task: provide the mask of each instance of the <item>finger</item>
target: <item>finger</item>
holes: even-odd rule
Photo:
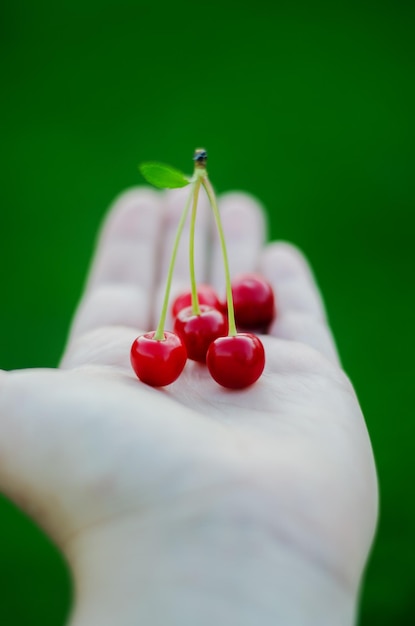
[[[169,268],[173,246],[177,231],[178,224],[190,192],[190,187],[166,191],[165,204],[163,239],[161,253],[161,282],[163,282]],[[209,215],[209,206],[206,194],[202,188],[199,193],[197,209],[194,252],[195,270],[198,280],[206,280],[206,261],[207,239],[206,232]],[[180,282],[189,280],[189,246],[190,214],[192,206],[190,206],[189,216],[184,226],[177,252],[174,270],[174,276]]]
[[[257,266],[259,254],[264,242],[266,229],[264,210],[258,201],[250,195],[239,192],[231,192],[219,197],[219,205],[226,243],[231,277],[242,273],[254,271]],[[219,239],[216,232],[213,239],[211,265],[211,281],[221,297],[225,295],[225,281],[223,257]]]
[[[165,283],[170,264],[179,221],[191,191],[189,187],[181,189],[174,189],[166,193],[162,243],[160,247],[160,271],[155,310],[155,317],[153,324],[157,323],[157,318],[161,310],[165,289]],[[199,192],[196,221],[194,245],[194,259],[196,280],[199,284],[207,281],[207,255],[210,215],[210,208],[206,194],[203,188]],[[189,216],[185,223],[176,255],[173,278],[170,295],[170,303],[182,291],[190,289],[189,256],[190,216],[192,206],[190,206]],[[165,326],[171,327],[172,320],[169,313]]]
[[[136,328],[124,326],[102,326],[102,327],[92,330],[79,337],[74,339],[68,347],[62,360],[60,365],[61,369],[71,369],[78,368],[86,365],[88,369],[96,365],[100,366],[104,365],[120,371],[131,372],[130,353],[131,346],[134,340],[140,332]]]
[[[136,327],[138,329],[148,329],[152,303],[151,297],[157,272],[157,248],[163,214],[163,195],[152,190],[138,188],[127,191],[116,200],[104,224],[88,281],[85,293],[78,308],[70,335],[69,345],[87,332],[101,327],[115,325]]]
[[[304,343],[313,347],[329,358],[332,362],[339,363],[339,358],[333,337],[327,323],[325,308],[318,288],[307,261],[300,251],[291,244],[284,242],[274,242],[265,246],[260,259],[260,271],[273,287],[275,292],[277,313],[276,318],[270,330],[270,334],[280,338]]]

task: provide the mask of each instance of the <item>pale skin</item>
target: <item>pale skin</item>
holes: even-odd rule
[[[150,388],[138,381],[129,364],[129,348],[136,335],[156,327],[163,279],[178,213],[183,204],[183,190],[161,193],[146,188],[130,190],[116,200],[105,222],[85,290],[72,327],[60,368],[0,372],[0,488],[49,534],[66,557],[74,579],[75,599],[69,626],[187,626],[230,625],[349,626],[355,623],[362,576],[374,535],[377,516],[377,482],[373,456],[363,416],[352,385],[342,369],[318,289],[304,256],[288,243],[264,243],[264,211],[254,198],[237,192],[220,198],[232,274],[257,269],[274,285],[278,314],[268,336],[262,336],[267,358],[264,374],[253,387],[239,392],[223,390],[210,377],[205,367],[189,362],[179,380],[164,389]],[[209,227],[206,199],[202,195],[196,242],[196,276],[223,289],[223,274],[219,247],[215,242],[210,259],[206,253]],[[188,284],[188,252],[184,244],[179,250],[174,289]]]

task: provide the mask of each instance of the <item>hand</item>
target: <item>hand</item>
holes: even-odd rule
[[[72,620],[73,626],[204,624],[311,624],[352,624],[360,581],[374,533],[377,513],[377,486],[372,452],[361,411],[350,381],[342,371],[317,288],[307,264],[299,251],[287,243],[264,244],[264,217],[258,202],[244,194],[228,194],[220,200],[233,274],[258,268],[275,287],[278,315],[269,335],[262,337],[267,359],[264,375],[252,388],[232,393],[215,384],[204,367],[190,361],[176,384],[157,390],[138,382],[129,363],[129,346],[140,332],[155,328],[165,267],[183,196],[179,191],[164,194],[137,188],[119,197],[105,222],[86,290],[75,319],[60,370],[0,371],[0,488],[46,530],[66,555],[74,576],[77,599]],[[202,202],[198,219],[197,277],[207,281],[208,212]],[[222,282],[220,250],[212,243],[210,281],[219,287]],[[175,288],[188,279],[186,244],[179,250]]]

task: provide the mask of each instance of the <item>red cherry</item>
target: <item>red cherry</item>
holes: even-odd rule
[[[219,337],[224,337],[227,333],[227,322],[225,317],[219,310],[205,305],[200,305],[200,315],[195,315],[191,306],[185,308],[178,312],[174,325],[174,330],[181,338],[185,346],[189,359],[205,363],[206,359],[206,354],[211,343]]]
[[[137,337],[131,347],[130,356],[131,364],[137,376],[142,382],[155,387],[165,386],[175,381],[182,372],[186,362],[187,356],[185,347],[181,339],[175,334],[168,331],[164,331],[164,340],[159,341],[154,339],[156,330]]]
[[[242,389],[254,383],[259,378],[263,371],[265,364],[265,354],[263,345],[256,335],[245,333],[239,333],[235,336],[221,337],[215,340],[209,347],[206,360],[209,371],[216,382],[225,387],[233,389]]]
[[[222,305],[214,289],[210,285],[200,284],[197,289],[199,304],[208,305],[215,309],[222,310]],[[178,315],[179,311],[186,307],[191,306],[192,302],[191,291],[189,290],[178,295],[174,301],[172,307],[172,317],[174,318]]]
[[[264,278],[257,274],[245,274],[235,278],[232,282],[232,292],[235,315],[235,320],[238,328],[251,329],[267,329],[275,317],[275,302],[273,290],[271,286]]]

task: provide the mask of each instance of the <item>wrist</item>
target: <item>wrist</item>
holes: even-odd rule
[[[116,622],[118,626],[131,626],[141,623],[151,626],[175,626],[223,624],[234,624],[238,626],[286,624],[290,626],[350,626],[354,623],[357,593],[319,562],[304,554],[300,548],[269,528],[251,508],[207,507],[196,511],[183,508],[146,519],[134,515],[85,530],[72,540],[67,552],[74,573],[77,600],[71,626],[109,626]]]

